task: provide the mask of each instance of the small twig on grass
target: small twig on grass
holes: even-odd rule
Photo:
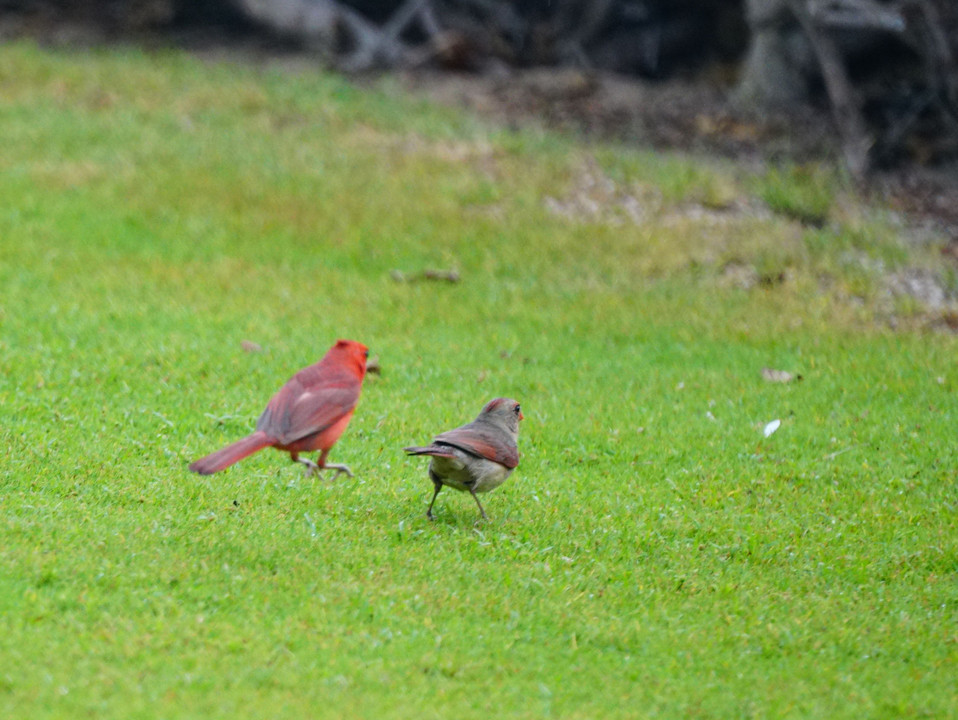
[[[429,269],[414,273],[404,273],[397,269],[393,269],[390,274],[393,279],[397,282],[406,283],[411,283],[423,280],[445,281],[451,283],[456,283],[460,281],[460,276],[457,270],[453,269],[447,270],[439,270]]]

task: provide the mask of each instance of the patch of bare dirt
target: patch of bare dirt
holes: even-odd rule
[[[538,126],[573,132],[590,139],[619,141],[641,146],[725,157],[755,168],[774,161],[841,163],[841,153],[827,107],[755,114],[732,102],[733,73],[720,67],[698,77],[655,82],[606,73],[550,68],[520,70],[503,68],[483,74],[467,74],[423,69],[396,73],[403,88],[438,103],[465,108],[505,126]],[[117,29],[43,12],[37,16],[0,15],[0,41],[25,37],[56,46],[85,47],[120,42],[135,42],[147,47],[179,47],[201,58],[250,63],[307,72],[320,66],[316,56],[275,42],[243,27],[190,27],[174,32],[152,32],[139,27]],[[910,164],[874,174],[862,194],[900,213],[903,232],[916,243],[945,241],[941,249],[941,271],[954,273],[958,267],[958,166],[934,167]],[[637,194],[635,188],[620,188],[595,168],[585,168],[567,197],[546,199],[550,212],[582,221],[640,222],[651,213],[665,212],[653,189]],[[889,278],[887,288],[892,296],[906,295],[943,314],[947,328],[958,328],[958,315],[952,310],[956,300],[932,273],[911,271]],[[736,198],[727,208],[694,204],[668,210],[685,218],[696,214],[714,224],[740,216],[768,212],[762,205]],[[729,283],[747,287],[763,281],[752,268],[731,265],[724,274]],[[477,152],[451,144],[445,151],[451,158]],[[482,156],[482,169],[491,173],[491,159]],[[356,77],[360,85],[372,78]]]
[[[403,87],[437,102],[467,108],[494,121],[513,126],[533,124],[579,133],[588,138],[619,140],[649,147],[718,155],[748,164],[780,160],[841,162],[837,137],[826,107],[754,114],[731,102],[735,68],[716,65],[696,77],[649,81],[607,73],[554,68],[510,69],[503,66],[480,75],[425,69],[398,72]],[[217,24],[204,16],[202,22],[157,29],[153,9],[143,22],[111,24],[108,18],[93,22],[81,12],[65,13],[53,6],[46,12],[0,14],[0,41],[28,37],[47,45],[84,47],[114,43],[135,43],[150,48],[177,46],[200,57],[285,67],[301,72],[320,66],[317,56],[261,32],[231,15]],[[877,173],[863,191],[904,214],[915,224],[926,224],[958,240],[958,166],[934,168],[912,164]],[[136,0],[145,9],[169,7],[167,0]],[[122,17],[141,17],[126,10]],[[196,12],[202,15],[204,4],[199,3]]]
[[[440,103],[468,109],[507,126],[535,125],[575,132],[589,138],[618,140],[660,149],[680,150],[726,157],[748,165],[787,160],[798,163],[817,161],[840,163],[841,154],[827,108],[813,108],[757,114],[738,107],[733,101],[730,77],[708,77],[651,82],[608,74],[558,69],[510,70],[484,76],[423,71],[400,73],[403,87]],[[958,239],[958,167],[929,167],[913,164],[877,172],[863,191],[865,195],[906,215],[913,224],[930,226],[949,237]]]
[[[739,197],[708,203],[689,201],[678,204],[667,202],[658,189],[648,186],[636,186],[624,187],[605,174],[592,158],[587,158],[572,178],[572,184],[562,197],[547,196],[543,199],[546,210],[555,216],[575,222],[601,222],[618,225],[628,222],[639,226],[653,218],[665,226],[692,220],[702,225],[714,226],[728,223],[746,217],[770,217],[770,211],[759,202]]]
[[[736,110],[729,100],[729,87],[713,80],[674,80],[656,83],[607,74],[565,69],[536,69],[486,76],[425,72],[402,74],[405,87],[441,103],[464,107],[504,124],[519,125],[532,123],[580,133],[592,138],[623,140],[656,148],[711,152],[747,159],[787,156],[791,158],[827,157],[835,153],[833,132],[814,110],[785,114],[771,114],[758,118]]]
[[[507,126],[536,125],[578,133],[588,138],[621,141],[654,148],[721,156],[755,168],[774,161],[841,163],[841,150],[827,108],[806,108],[796,111],[758,115],[740,109],[731,99],[731,82],[713,77],[659,83],[575,70],[540,69],[481,76],[450,73],[421,72],[401,74],[404,87],[440,103],[466,108]],[[907,269],[886,276],[885,287],[889,297],[910,297],[926,309],[921,315],[926,326],[952,332],[958,331],[958,299],[942,278],[958,269],[958,166],[936,167],[908,164],[874,174],[860,190],[865,198],[898,212],[903,235],[917,245],[944,240],[939,270]],[[556,215],[586,221],[639,222],[650,213],[661,212],[661,198],[637,195],[618,187],[597,168],[585,168],[566,197],[546,199],[547,208]],[[684,215],[701,213],[715,223],[746,214],[754,216],[768,210],[741,199],[738,206],[715,208],[695,205],[671,210]],[[730,264],[722,272],[724,282],[745,288],[767,283],[751,265]],[[891,324],[897,324],[897,315],[890,311]]]

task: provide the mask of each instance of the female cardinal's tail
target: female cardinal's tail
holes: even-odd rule
[[[457,457],[455,450],[450,448],[433,444],[429,446],[419,447],[407,447],[403,450],[409,455],[428,455],[436,457],[448,457],[453,458]]]
[[[264,448],[273,444],[272,440],[262,431],[256,431],[250,435],[232,444],[194,462],[189,466],[190,470],[202,475],[207,475],[215,473]]]

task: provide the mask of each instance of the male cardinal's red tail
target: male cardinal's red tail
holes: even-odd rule
[[[269,437],[261,431],[256,431],[250,435],[192,463],[189,467],[190,470],[202,475],[207,475],[215,473],[264,448],[273,444]]]

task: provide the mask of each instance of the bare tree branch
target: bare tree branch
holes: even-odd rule
[[[817,24],[824,26],[879,30],[900,33],[906,29],[905,19],[897,9],[877,3],[873,0],[808,0],[808,13]]]
[[[916,48],[925,59],[929,67],[928,72],[941,94],[952,122],[958,124],[958,65],[942,23],[942,19],[934,4],[926,0],[912,0],[911,4],[917,8],[922,18],[921,28],[918,34],[920,47]]]
[[[790,0],[789,6],[800,24],[812,47],[819,63],[835,121],[842,138],[842,146],[847,166],[854,177],[860,180],[866,176],[870,168],[869,152],[873,143],[867,135],[860,110],[859,102],[845,70],[841,55],[834,41],[819,26],[809,12],[807,0]]]

